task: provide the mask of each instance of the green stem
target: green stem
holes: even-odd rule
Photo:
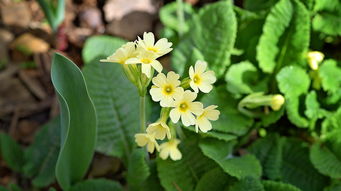
[[[141,132],[144,133],[145,131],[146,118],[145,109],[145,96],[140,96],[140,114],[139,112],[140,118],[140,124]]]

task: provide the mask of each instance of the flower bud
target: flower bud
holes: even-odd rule
[[[324,54],[322,52],[316,51],[310,51],[307,56],[308,62],[309,65],[312,70],[317,70],[319,66],[318,65],[322,62],[324,58]]]
[[[278,111],[281,108],[285,101],[285,99],[282,95],[278,94],[277,94],[273,96],[271,102],[271,107],[274,111]]]

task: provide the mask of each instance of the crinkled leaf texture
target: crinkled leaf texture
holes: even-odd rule
[[[244,155],[240,157],[236,157],[232,155],[232,149],[235,143],[236,142],[227,142],[214,139],[205,139],[201,141],[199,145],[202,151],[205,155],[213,160],[220,165],[223,170],[230,175],[239,179],[250,176],[250,177],[254,177],[259,178],[262,173],[262,169],[260,164],[256,157],[250,154]]]
[[[195,191],[205,191],[209,190],[214,191],[223,190],[229,185],[233,183],[234,180],[235,179],[225,173],[222,169],[218,167],[219,168],[215,168],[207,172],[202,176],[197,185]]]
[[[318,171],[323,174],[332,178],[339,179],[341,178],[341,130],[334,130],[333,132],[329,133],[326,137],[325,141],[319,143],[315,143],[311,148],[310,153],[310,158],[313,164]]]
[[[334,35],[336,36],[341,35],[341,2],[337,0],[324,0],[322,1],[316,1],[314,9],[317,12],[314,17],[312,23],[313,29],[317,31],[322,32],[328,35]]]
[[[163,160],[160,158],[157,159],[157,165],[158,175],[160,179],[162,185],[166,191],[176,191],[180,190],[193,191],[198,182],[203,174],[216,166],[213,161],[204,156],[198,147],[197,148],[198,141],[193,137],[188,137],[182,142],[180,146],[180,150],[182,154],[182,159],[177,161],[173,161],[169,159]]]
[[[189,65],[193,65],[195,63],[189,63],[192,53],[193,48],[196,48],[203,54],[204,58],[208,63],[208,67],[215,72],[218,77],[222,76],[226,68],[230,63],[230,55],[233,48],[236,36],[236,31],[237,25],[232,3],[231,1],[222,1],[207,5],[199,10],[198,15],[194,16],[190,24],[190,30],[184,38],[174,50],[172,58],[172,63],[177,72],[182,75],[187,74],[187,70],[185,70]]]
[[[43,187],[47,186],[52,183],[55,179],[55,167],[57,162],[58,156],[60,149],[60,119],[61,118],[57,117],[42,127],[40,131],[36,135],[33,144],[30,145],[26,151],[25,156],[25,164],[23,168],[24,174],[29,177],[33,178],[32,182],[34,186],[39,187]]]
[[[305,64],[305,55],[308,49],[310,34],[310,15],[304,4],[297,0],[281,0],[273,6],[266,19],[263,29],[263,33],[260,38],[259,43],[257,46],[257,59],[262,70],[267,73],[278,72],[283,65]]]
[[[319,75],[321,79],[321,82],[323,90],[327,91],[329,96],[327,100],[327,102],[332,103],[330,104],[338,103],[341,97],[341,68],[337,66],[337,62],[336,60],[328,59],[329,60],[324,61],[319,69]]]
[[[69,189],[68,191],[123,191],[123,189],[120,184],[115,181],[113,181],[105,179],[89,179],[91,180],[87,180],[78,183]]]
[[[285,183],[281,182],[277,182],[268,180],[264,181],[262,181],[263,187],[264,185],[264,190],[267,191],[301,191],[300,189],[290,184]]]
[[[230,191],[264,191],[264,189],[263,185],[262,185],[260,180],[253,177],[247,177],[243,178],[238,182],[233,185],[226,190]]]
[[[133,151],[129,158],[128,168],[127,181],[130,189],[128,190],[139,190],[139,189],[143,183],[148,178],[150,174],[150,170],[146,160],[147,154],[145,149],[143,148],[139,148],[134,150]]]
[[[299,108],[299,96],[306,94],[308,90],[310,85],[310,81],[309,77],[305,71],[301,67],[295,66],[286,66],[278,73],[276,77],[278,84],[279,89],[285,96],[286,106],[288,117],[291,122],[299,127],[307,127],[308,123],[307,119],[300,115]]]
[[[65,190],[69,189],[71,185],[81,180],[87,171],[93,156],[95,148],[97,123],[96,125],[96,115],[93,103],[90,98],[82,72],[80,70],[72,61],[61,55],[56,53],[53,58],[52,69],[51,73],[52,77],[52,81],[58,96],[61,109],[61,148],[56,167],[56,178],[61,187]]]
[[[94,103],[96,110],[98,122],[98,126],[96,150],[102,153],[113,156],[128,158],[130,153],[135,145],[134,140],[134,135],[138,132],[139,122],[138,109],[135,108],[139,105],[138,101],[139,99],[137,90],[129,80],[125,76],[123,71],[120,65],[116,63],[104,63],[94,62],[94,63],[86,65],[83,69],[85,79],[88,85],[89,93]]]
[[[89,64],[93,62],[97,59],[98,62],[100,58],[101,59],[105,59],[107,57],[111,55],[127,41],[124,40],[119,38],[108,36],[102,35],[98,35],[100,36],[94,36],[87,39],[84,45],[84,47],[82,51],[82,57],[85,64]],[[98,57],[101,56],[103,57]]]
[[[16,172],[21,172],[24,164],[24,154],[23,150],[19,144],[10,136],[4,133],[1,133],[0,131],[0,154],[1,158],[5,161],[9,168]]]

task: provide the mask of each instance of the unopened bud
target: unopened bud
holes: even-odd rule
[[[273,96],[271,102],[271,107],[274,111],[278,111],[281,108],[285,101],[285,99],[282,95],[278,94],[277,94]]]
[[[323,61],[324,57],[324,54],[322,52],[316,51],[312,51],[308,52],[308,57],[307,55],[308,61],[308,63],[311,69],[313,70],[317,70],[319,68],[319,64]]]

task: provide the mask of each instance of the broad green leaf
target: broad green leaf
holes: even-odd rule
[[[55,179],[55,168],[57,161],[60,148],[60,119],[61,118],[57,117],[42,127],[42,128],[36,135],[33,143],[28,148],[25,154],[25,164],[23,168],[23,171],[26,176],[33,178],[32,182],[34,186],[39,187],[44,187],[52,183]]]
[[[322,175],[316,171],[311,162],[309,158],[309,150],[307,146],[302,142],[297,140],[291,139],[287,139],[283,147],[281,173],[281,180],[286,183],[289,183],[299,188],[303,191],[321,191],[328,183],[328,178]]]
[[[245,9],[252,11],[265,11],[269,10],[272,6],[278,2],[278,0],[245,0],[243,6],[244,4]]]
[[[286,66],[277,74],[276,78],[278,83],[279,89],[285,96],[287,113],[290,121],[299,127],[307,127],[308,123],[307,119],[301,116],[299,112],[299,96],[303,95],[303,94],[307,93],[310,83],[309,77],[305,71],[301,68],[297,66]]]
[[[263,138],[259,139],[252,144],[248,149],[248,151],[255,155],[261,163],[263,168],[264,176],[269,178],[273,180],[279,180],[281,177],[281,173],[280,168],[282,164],[282,149],[284,141],[282,138],[281,138],[276,134],[271,134]]]
[[[176,191],[180,190],[193,191],[198,182],[203,174],[209,170],[216,166],[211,160],[204,156],[200,150],[197,146],[197,140],[192,137],[187,137],[180,145],[180,150],[182,154],[182,159],[177,161],[173,161],[169,159],[163,160],[160,158],[157,159],[157,168],[159,177],[162,185],[166,191]]]
[[[335,94],[339,93],[341,86],[341,68],[337,66],[337,62],[334,60],[331,59],[324,61],[319,69],[319,75],[321,78],[322,86],[323,90],[327,91],[330,94]]]
[[[182,75],[187,73],[186,68],[195,63],[189,63],[189,58],[191,57],[193,48],[197,48],[203,55],[208,64],[208,67],[215,72],[215,74],[219,77],[223,75],[226,68],[230,63],[230,55],[233,48],[236,36],[236,32],[237,24],[231,1],[222,1],[206,5],[200,9],[199,15],[194,16],[190,23],[190,30],[184,38],[174,50],[172,58],[172,63],[178,73]]]
[[[261,176],[262,172],[261,166],[258,160],[252,155],[248,154],[240,157],[236,157],[232,155],[232,149],[235,143],[233,142],[228,142],[211,139],[206,139],[201,141],[199,145],[202,151],[205,155],[213,160],[220,165],[223,170],[230,175],[239,179],[249,176],[255,177],[257,178]]]
[[[233,183],[234,179],[226,174],[221,168],[216,168],[209,171],[202,176],[197,185],[195,191],[205,191],[209,190],[213,191],[224,190],[224,188]]]
[[[244,115],[237,110],[238,106],[238,101],[234,98],[227,92],[223,86],[219,86],[214,88],[209,94],[205,94],[201,100],[201,101],[205,106],[212,105],[218,105],[218,109],[221,113],[218,120],[212,122],[213,130],[223,132],[230,134],[239,136],[243,135],[247,133],[253,122],[252,118],[250,118]]]
[[[22,168],[24,164],[24,153],[22,148],[21,147],[13,138],[6,134],[2,133],[0,133],[0,155],[1,157],[5,162],[9,168],[16,172],[22,172]]]
[[[126,41],[119,38],[108,36],[102,35],[98,35],[100,36],[93,36],[86,40],[84,47],[82,51],[82,57],[85,64],[89,64],[95,62],[93,61],[98,61],[98,63],[100,59],[103,59],[111,55],[115,52],[115,50],[121,47]]]
[[[320,105],[317,99],[317,95],[315,91],[310,91],[306,97],[305,104],[306,106],[305,115],[310,119],[309,124],[310,128],[313,129],[317,120],[324,117],[326,115],[326,111],[320,108]]]
[[[193,13],[194,15],[194,11],[191,5],[187,3],[182,3],[182,5],[185,22],[183,26],[180,26],[178,17],[177,13],[178,9],[178,2],[172,2],[168,4],[167,4],[161,8],[159,13],[160,19],[163,25],[177,31],[183,30],[183,32],[187,32],[189,29],[188,21],[192,16]],[[178,28],[180,27],[184,27],[182,29]]]
[[[333,131],[341,128],[341,119],[340,121],[341,115],[341,107],[339,107],[338,110],[329,115],[328,114],[326,118],[323,122],[322,125],[321,134],[324,135]]]
[[[323,190],[326,191],[340,191],[341,189],[341,182],[340,182],[336,180],[336,183],[334,183]]]
[[[272,111],[268,113],[263,114],[261,117],[261,122],[262,126],[266,127],[276,122],[284,115],[285,107],[281,107],[281,109],[277,111]]]
[[[236,183],[227,190],[229,191],[264,191],[263,185],[262,185],[260,180],[253,177],[246,177],[240,180],[240,181]]]
[[[244,61],[230,66],[225,76],[226,86],[228,91],[236,95],[236,97],[240,97],[242,93],[243,94],[249,94],[255,91],[261,91],[265,92],[266,91],[266,87],[257,87],[257,84],[254,83],[259,80],[259,77],[257,72],[257,68],[251,63],[247,61]]]
[[[91,180],[86,180],[78,183],[70,188],[68,191],[123,191],[123,189],[120,184],[115,181],[113,181],[105,179],[89,179]]]
[[[139,129],[139,117],[138,113],[139,99],[137,90],[130,81],[126,78],[120,65],[115,63],[103,63],[96,62],[86,65],[83,69],[84,76],[88,87],[89,93],[94,103],[97,115],[98,123],[96,150],[102,153],[113,156],[128,158],[129,154],[135,146],[134,137],[135,133],[137,133]]]
[[[310,34],[310,14],[304,5],[299,0],[280,0],[271,10],[266,19],[263,29],[263,33],[260,38],[259,43],[257,46],[257,59],[262,70],[267,73],[278,72],[284,65],[305,64],[305,55],[308,49]]]
[[[69,189],[71,185],[81,180],[87,171],[93,156],[95,147],[96,135],[97,128],[96,117],[94,106],[89,96],[85,81],[82,73],[78,67],[70,60],[59,54],[54,54],[51,73],[52,81],[58,96],[61,109],[61,149],[58,158],[56,168],[56,177],[61,187],[65,190]]]
[[[326,139],[323,143],[315,143],[311,148],[310,153],[310,157],[311,161],[317,170],[321,173],[327,176],[329,176],[336,179],[340,179],[341,177],[341,149],[340,151],[341,145],[341,130],[335,130],[335,131],[329,134]]]
[[[8,191],[8,189],[0,185],[0,191]]]
[[[163,187],[161,186],[160,181],[158,175],[156,163],[156,160],[151,160],[149,164],[150,174],[148,178],[143,182],[141,188],[140,186],[140,191],[164,191]]]
[[[263,181],[262,180],[263,187],[264,185],[264,190],[267,191],[301,191],[300,189],[290,184],[285,183],[281,182],[278,182],[267,180]]]
[[[340,21],[341,13],[341,2],[337,0],[326,0],[322,1],[316,1],[314,9],[317,12],[314,17],[312,23],[313,29],[317,31],[322,32],[328,35],[333,35],[337,36],[341,35],[341,19]]]
[[[147,179],[150,174],[150,170],[148,165],[146,161],[147,153],[145,149],[143,148],[138,148],[140,149],[135,149],[131,154],[129,158],[127,180],[130,190],[139,190],[139,187],[141,187],[142,183]]]
[[[197,132],[203,137],[210,137],[215,138],[219,140],[225,141],[229,141],[234,140],[238,138],[237,136],[232,134],[220,131],[212,129],[212,130],[209,131],[205,133]],[[188,130],[196,133],[195,127],[191,126],[185,127],[184,125],[183,128],[186,128]]]

